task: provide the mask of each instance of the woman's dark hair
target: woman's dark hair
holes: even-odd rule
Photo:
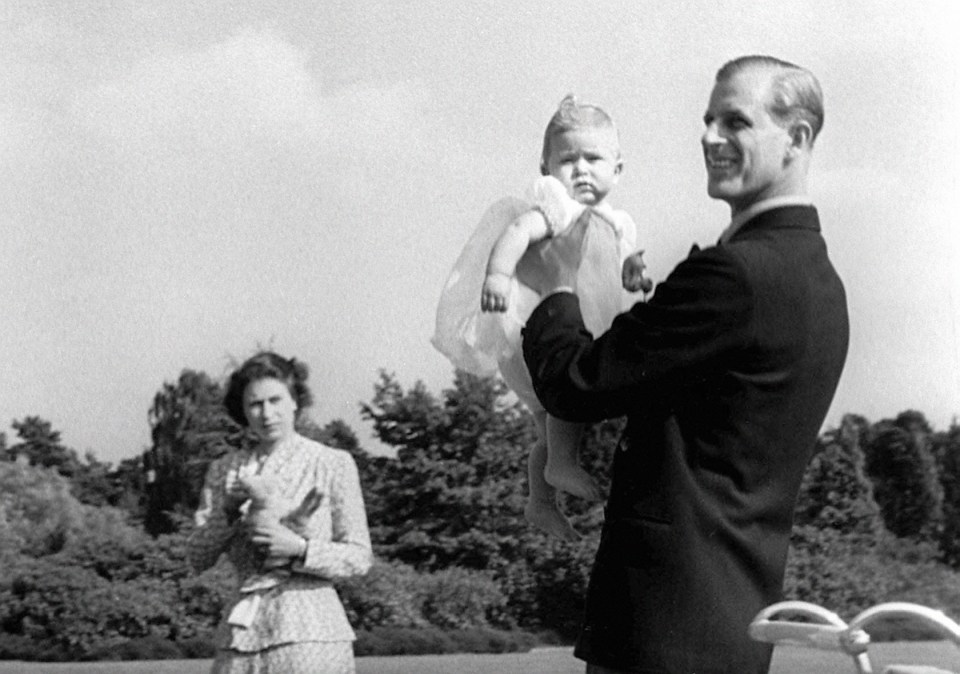
[[[311,405],[313,401],[312,393],[306,383],[308,378],[309,370],[306,364],[293,358],[286,359],[273,352],[263,351],[249,358],[229,377],[224,402],[226,410],[231,419],[244,428],[248,425],[243,404],[243,395],[248,385],[252,382],[264,379],[275,379],[282,382],[286,385],[297,408],[297,415],[305,408]]]

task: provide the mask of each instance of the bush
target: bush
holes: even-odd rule
[[[210,640],[233,580],[233,575],[227,564],[220,564],[198,576],[191,575],[185,564],[170,552],[172,541],[155,540],[145,537],[126,551],[119,545],[104,544],[105,557],[111,562],[108,570],[97,560],[92,538],[72,542],[59,553],[35,559],[21,556],[4,568],[4,577],[0,584],[0,633],[25,638],[39,644],[48,644],[66,657],[84,658],[119,647],[128,642],[149,637],[166,641]],[[34,653],[32,659],[43,657],[41,653]]]
[[[177,645],[169,640],[154,636],[148,636],[123,642],[113,646],[100,649],[94,652],[86,659],[98,661],[121,661],[182,659],[184,655]]]
[[[537,619],[536,627],[554,631],[566,642],[575,638],[581,626],[586,592],[598,542],[598,536],[591,536],[580,543],[573,545],[551,540],[546,542],[538,549],[532,551],[528,562],[532,578],[528,580],[528,592],[533,595]]]
[[[520,631],[506,631],[484,628],[451,631],[449,635],[456,645],[457,652],[468,653],[492,653],[525,652],[534,647],[539,641],[536,636],[528,632]]]
[[[11,634],[0,632],[0,660],[18,660],[31,661],[40,659],[41,654],[46,650],[45,646],[37,643],[26,636]]]
[[[355,654],[359,656],[375,655],[377,656],[439,654],[455,652],[455,644],[444,631],[431,627],[418,628],[396,627],[379,627],[357,633],[358,638],[354,646]]]
[[[337,580],[337,587],[348,618],[354,629],[369,630],[379,627],[427,627],[427,622],[423,616],[415,587],[419,576],[412,567],[401,563],[376,561],[366,575]]]
[[[451,568],[433,573],[421,575],[417,583],[422,603],[423,616],[432,625],[445,629],[459,629],[494,626],[511,627],[506,596],[492,579],[482,573],[458,568]]]
[[[441,630],[433,627],[413,628],[382,627],[368,630],[358,630],[354,649],[356,656],[422,655],[452,653],[499,653],[528,651],[540,641],[533,635],[527,632],[504,631],[486,628],[478,628],[462,630]]]
[[[212,637],[206,639],[197,637],[178,641],[177,644],[184,658],[189,659],[210,659],[215,656],[217,648]]]
[[[111,647],[129,639],[150,635],[155,628],[167,631],[176,618],[175,612],[166,605],[156,586],[147,579],[138,587],[128,583],[112,584],[88,569],[71,565],[59,564],[49,558],[42,558],[11,572],[11,583],[0,591],[0,623],[8,633],[21,635],[41,643],[53,644],[68,657],[84,657],[96,650]]]
[[[809,527],[797,527],[794,531],[785,582],[785,598],[812,602],[835,612],[845,620],[849,620],[862,611],[881,602],[900,601],[916,603],[942,610],[956,620],[960,615],[960,575],[935,560],[937,553],[936,546],[887,536],[877,541],[871,537],[843,534],[834,530],[820,530]],[[870,631],[874,640],[930,638],[936,634],[907,621],[892,621],[874,626]]]
[[[81,529],[84,507],[70,494],[69,483],[54,470],[0,461],[0,517],[3,521],[4,538],[10,543],[17,545],[16,552],[36,556],[50,554],[63,548],[71,533]]]
[[[409,566],[398,562],[383,562],[377,561],[365,576],[343,579],[336,583],[348,617],[355,629],[369,630],[380,627],[413,628],[424,628],[431,625],[442,629],[462,629],[478,627],[511,627],[506,596],[492,579],[482,572],[455,568],[429,573],[419,573]]]

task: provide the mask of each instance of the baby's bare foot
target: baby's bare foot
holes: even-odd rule
[[[603,497],[601,491],[593,478],[585,471],[579,467],[566,468],[562,469],[553,468],[548,464],[544,472],[544,476],[547,483],[559,490],[588,501],[601,501]]]
[[[533,526],[548,534],[569,542],[578,542],[582,538],[580,534],[574,530],[568,519],[564,516],[555,502],[547,500],[534,500],[530,499],[527,504],[524,511],[525,519]]]

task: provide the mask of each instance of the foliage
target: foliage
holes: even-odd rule
[[[960,610],[960,600],[951,600],[941,590],[957,580],[946,569],[935,562],[939,553],[933,544],[898,539],[888,531],[874,497],[876,489],[891,503],[894,497],[888,493],[895,479],[904,479],[899,467],[883,463],[882,457],[918,456],[901,448],[892,451],[891,437],[903,438],[910,432],[921,433],[926,422],[914,412],[900,416],[900,426],[891,427],[890,421],[872,425],[861,417],[846,415],[839,430],[824,433],[801,485],[785,582],[785,597],[818,603],[848,618],[877,603],[894,600],[913,601],[950,609],[955,616]],[[868,463],[861,448],[866,444],[873,457],[874,482],[868,477],[864,468]],[[922,446],[922,440],[913,442],[914,448]],[[907,460],[908,465],[922,465]]]
[[[108,464],[100,461],[89,451],[82,462],[75,451],[61,444],[59,431],[54,430],[50,422],[37,416],[28,416],[21,420],[12,423],[22,441],[8,448],[4,436],[0,445],[0,459],[28,465],[50,468],[69,480],[70,491],[81,503],[98,506],[109,505],[129,506],[131,501],[135,502],[137,489],[136,479],[140,472],[138,462],[129,460],[122,462],[116,470]],[[138,465],[131,473],[131,463]]]
[[[883,526],[879,514],[879,508],[873,496],[873,488],[864,471],[864,456],[859,444],[863,426],[857,418],[848,415],[843,419],[840,429],[825,433],[818,441],[816,450],[802,480],[795,510],[795,525],[801,527],[809,526],[818,529],[829,529],[846,534],[860,534],[871,540],[882,533]]]
[[[482,570],[490,574],[507,596],[511,618],[524,626],[553,629],[569,635],[576,630],[601,520],[601,510],[572,498],[564,499],[564,507],[587,540],[580,546],[556,542],[529,527],[523,518],[526,490],[526,457],[535,433],[529,413],[510,396],[501,381],[457,372],[453,387],[436,400],[419,382],[407,392],[390,376],[382,373],[372,404],[364,407],[364,414],[374,422],[375,431],[383,442],[396,448],[396,458],[379,460],[376,473],[364,476],[372,536],[379,556],[404,562],[423,572],[453,567]],[[582,463],[606,489],[609,459],[623,425],[620,419],[592,425],[581,446]]]
[[[954,617],[960,616],[960,585],[954,572],[935,561],[936,549],[931,544],[897,539],[887,533],[879,542],[857,534],[846,534],[833,529],[819,529],[805,525],[795,529],[787,568],[784,593],[786,598],[807,601],[819,604],[849,619],[865,609],[882,602],[895,601],[913,602],[939,609]],[[913,636],[931,638],[929,631],[914,631]],[[901,628],[895,636],[902,637],[906,634]],[[888,639],[891,635],[888,628],[883,634]]]
[[[355,655],[361,656],[416,655],[452,653],[500,653],[529,651],[539,640],[537,636],[523,631],[504,631],[487,628],[478,628],[458,630],[443,630],[436,628],[419,629],[395,627],[379,627],[369,630],[358,630],[354,647]]]
[[[509,617],[506,597],[497,584],[487,575],[480,572],[453,567],[422,576],[422,609],[424,617],[429,623],[444,629],[459,629],[496,626],[507,627],[511,625]]]
[[[61,444],[59,431],[53,430],[51,423],[37,416],[28,416],[21,420],[13,420],[12,427],[16,430],[19,442],[5,449],[6,459],[12,461],[22,457],[31,465],[41,466],[55,469],[60,473],[67,476],[73,475],[76,471],[79,461],[75,451]]]
[[[381,462],[380,473],[368,476],[367,488],[378,496],[369,500],[371,532],[380,555],[402,561],[427,571],[454,566],[487,570],[519,556],[519,536],[525,529],[522,518],[525,453],[521,448],[532,442],[530,422],[518,405],[505,402],[503,384],[459,372],[454,387],[438,402],[419,382],[407,393],[392,378],[382,374],[372,404],[362,408],[382,442],[397,449],[397,458]]]
[[[491,627],[508,627],[512,625],[508,617],[506,597],[497,584],[484,572],[453,568],[432,572],[418,572],[403,563],[377,561],[365,576],[340,579],[336,583],[350,623],[357,629],[371,629],[379,627],[417,628],[431,626],[443,629],[457,629]]]
[[[940,547],[944,561],[955,569],[960,570],[960,425],[955,421],[947,432],[934,434],[932,441],[932,450],[935,457],[943,493],[943,527],[940,537]]]
[[[22,513],[21,524],[34,523],[34,533],[25,528],[20,549],[8,557],[0,583],[0,631],[15,641],[23,637],[36,643],[42,650],[79,658],[130,640],[151,636],[167,640],[208,638],[219,617],[231,579],[216,569],[201,578],[191,575],[185,558],[185,533],[155,539],[128,522],[125,512],[108,507],[96,508],[79,503],[68,491],[63,478],[51,470],[15,464],[1,464],[2,502],[13,504],[12,511]]]
[[[928,540],[936,540],[943,525],[943,490],[940,484],[929,440],[929,426],[921,413],[910,411],[901,414],[893,421],[884,420],[875,426],[870,439],[865,445],[866,469],[874,485],[874,493],[881,510],[885,526],[897,536]]]
[[[368,573],[362,577],[348,577],[337,581],[338,590],[348,618],[355,629],[371,629],[378,626],[397,627],[424,627],[427,623],[418,604],[416,585],[419,576],[413,568],[399,562],[387,562],[375,561]]]
[[[372,401],[361,408],[382,442],[396,450],[396,457],[367,454],[350,427],[338,419],[321,426],[304,417],[297,427],[302,434],[352,453],[359,469],[377,560],[367,576],[337,581],[347,614],[358,633],[357,653],[395,653],[515,650],[534,638],[516,628],[551,630],[567,641],[578,631],[583,601],[603,519],[603,508],[565,497],[561,504],[585,539],[577,544],[558,542],[530,528],[524,520],[527,452],[535,437],[531,417],[499,381],[457,372],[452,387],[435,397],[419,382],[406,391],[392,376],[381,372]],[[185,546],[193,509],[209,460],[246,440],[223,412],[221,385],[204,373],[185,369],[176,382],[165,383],[155,398],[150,417],[153,444],[144,457],[126,460],[116,470],[91,456],[73,462],[50,423],[34,416],[17,423],[18,443],[12,447],[0,436],[0,456],[36,458],[0,462],[0,658],[123,658],[211,655],[212,633],[236,578],[224,560],[199,576],[188,571]],[[876,602],[903,599],[941,608],[960,617],[960,582],[940,559],[960,569],[960,428],[956,423],[945,433],[935,433],[919,412],[910,411],[875,424],[860,416],[847,415],[839,428],[823,433],[800,488],[785,587],[788,597],[816,602],[849,617]],[[581,445],[581,463],[607,490],[610,458],[624,423],[620,419],[591,425]]]
[[[118,644],[102,648],[92,653],[88,659],[98,661],[126,661],[149,660],[170,660],[183,658],[184,654],[177,644],[167,639],[154,635],[150,635],[125,641]]]
[[[170,513],[194,511],[198,505],[200,492],[209,463],[232,447],[241,445],[243,433],[228,416],[222,403],[224,393],[220,384],[203,372],[184,369],[175,383],[165,382],[154,398],[148,416],[151,429],[152,447],[144,454],[146,514],[145,525],[151,534],[169,533],[177,529]]]
[[[68,482],[55,471],[36,468],[20,463],[0,462],[0,536],[7,541],[2,550],[36,556],[51,554],[63,548],[70,536],[82,527],[83,511],[76,499],[71,495]]]

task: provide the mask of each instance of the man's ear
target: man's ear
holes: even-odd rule
[[[811,124],[804,120],[797,120],[791,126],[789,130],[790,136],[790,155],[795,154],[800,151],[809,150],[813,144],[813,132]]]

